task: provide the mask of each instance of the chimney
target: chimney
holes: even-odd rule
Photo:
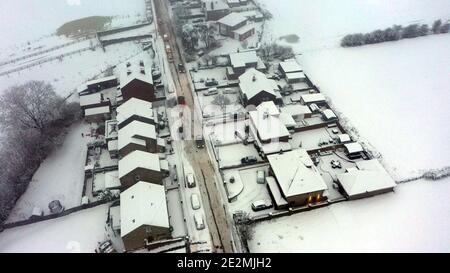
[[[127,75],[131,75],[131,70],[127,70]]]
[[[141,74],[145,75],[146,73],[145,74],[145,69],[143,68],[141,68],[140,71]]]
[[[252,81],[255,82],[256,82],[256,76],[257,75],[253,74]]]

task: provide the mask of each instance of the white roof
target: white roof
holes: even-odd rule
[[[286,127],[292,127],[297,125],[296,121],[293,118],[290,114],[286,113],[280,113],[279,117],[280,117],[281,120]]]
[[[363,150],[363,149],[360,143],[354,142],[352,143],[344,144],[344,146],[350,154],[355,153],[362,152]]]
[[[166,160],[160,160],[160,165],[162,170],[169,171],[169,162]]]
[[[108,172],[105,172],[105,177],[104,175],[105,182],[104,184],[106,189],[114,188],[118,188],[122,186],[121,185],[119,178],[119,172],[117,171],[112,171]]]
[[[282,195],[280,191],[280,189],[274,177],[268,176],[266,179],[267,184],[271,192],[275,202],[278,206],[288,205],[288,203],[284,197]]]
[[[130,99],[121,105],[117,108],[117,120],[119,124],[125,121],[131,117],[135,115],[154,120],[155,116],[152,107],[152,103],[140,99],[134,98],[130,98]]]
[[[267,77],[262,73],[253,68],[251,68],[239,77],[239,85],[241,90],[247,97],[247,99],[251,99],[258,94],[263,91],[265,91],[276,96],[275,90],[278,90],[277,83],[273,80],[267,79]]]
[[[123,237],[138,228],[144,225],[169,228],[168,214],[166,196],[164,186],[140,181],[120,194],[121,234],[122,238]]]
[[[100,93],[96,93],[94,94],[84,95],[80,96],[80,105],[81,107],[86,106],[92,105],[94,104],[98,104],[102,102],[101,98],[101,94]]]
[[[347,194],[350,196],[361,194],[368,193],[375,191],[393,188],[397,185],[396,184],[386,171],[376,159],[371,159],[373,160],[360,161],[356,163],[358,169],[345,173],[337,175],[337,178]]]
[[[217,21],[217,22],[228,26],[233,27],[243,22],[247,21],[247,18],[239,13],[235,12],[233,12],[231,13]]]
[[[221,0],[206,0],[206,9],[207,11],[216,10],[222,10],[229,9],[229,7],[227,3]],[[213,3],[213,5],[210,4]]]
[[[255,128],[258,133],[260,139],[264,141],[289,136],[289,132],[286,127],[280,119],[278,110],[272,101],[268,102],[263,102],[258,106],[256,111],[249,111],[251,123]]]
[[[105,77],[97,79],[91,80],[85,83],[86,86],[94,84],[96,84],[104,82],[113,80],[117,80],[117,77],[115,76],[107,76],[109,77]]]
[[[303,103],[307,103],[322,102],[326,100],[324,95],[320,93],[315,93],[313,94],[306,94],[301,96],[301,99],[305,102]]]
[[[289,104],[291,105],[286,105],[280,109],[282,113],[287,113],[294,117],[307,114],[311,114],[311,111],[309,107],[305,105],[297,104]]]
[[[246,51],[234,53],[229,54],[230,58],[231,66],[234,68],[241,67],[245,67],[247,64],[252,63],[258,63],[259,59],[259,58],[256,54],[256,50],[252,50],[250,51]]]
[[[350,142],[351,140],[350,136],[347,134],[342,134],[338,135],[338,136],[340,143]]]
[[[280,65],[284,72],[286,73],[299,72],[303,71],[302,67],[299,65],[297,61],[293,60],[288,60],[290,61],[281,62]]]
[[[245,34],[246,33],[255,28],[255,25],[253,24],[247,24],[236,30],[233,32],[239,35]]]
[[[286,77],[288,80],[301,79],[305,79],[306,77],[304,73],[302,72],[289,72],[291,73],[286,73]]]
[[[109,114],[110,112],[110,107],[108,106],[101,106],[99,107],[89,108],[85,110],[85,116],[88,116],[100,114]]]
[[[156,171],[160,172],[160,163],[159,156],[156,154],[140,151],[131,152],[131,153],[122,158],[119,162],[119,178],[121,178],[137,168],[142,168]]]
[[[152,71],[152,61],[148,52],[144,52],[129,60],[120,66],[120,87],[121,89],[130,83],[132,80],[137,79],[150,84],[153,84]],[[143,68],[140,64],[141,60],[144,64]],[[142,68],[145,74],[141,73]],[[129,62],[130,66],[128,68],[127,65]],[[131,72],[130,76],[127,72]]]
[[[323,114],[327,120],[328,120],[332,119],[337,118],[337,117],[334,112],[330,109],[327,109],[323,111]]]
[[[121,225],[120,212],[120,206],[113,206],[115,207],[110,207],[110,217],[112,221],[112,226],[114,230],[116,230],[120,229]]]
[[[160,146],[165,146],[166,144],[166,143],[165,139],[161,138],[157,138],[157,145]]]
[[[126,126],[120,129],[118,135],[118,148],[119,150],[123,148],[130,143],[142,144],[145,145],[144,139],[156,139],[156,132],[154,124],[150,124],[140,121],[134,120]]]
[[[283,193],[286,197],[326,190],[327,187],[320,174],[317,170],[305,149],[297,149],[292,151],[281,154],[274,154],[267,157],[278,182]]]
[[[109,141],[108,142],[108,151],[118,151],[118,140],[111,140]]]

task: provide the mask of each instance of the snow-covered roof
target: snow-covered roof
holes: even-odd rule
[[[292,80],[305,79],[306,77],[304,73],[302,72],[289,72],[291,73],[286,73],[286,76],[287,80]]]
[[[153,63],[148,52],[144,52],[140,54],[127,61],[119,67],[120,73],[120,88],[123,88],[135,79],[151,84],[153,84],[152,71],[152,65]]]
[[[168,160],[160,160],[160,166],[161,170],[168,171],[169,171],[169,164]]]
[[[86,86],[97,84],[108,81],[117,80],[117,77],[115,76],[107,76],[109,77],[105,77],[97,79],[91,80],[85,83]]]
[[[112,140],[108,141],[108,151],[118,151],[118,140],[116,139],[117,140]]]
[[[217,22],[228,26],[231,27],[233,27],[243,22],[247,21],[247,18],[239,13],[235,12],[233,12],[218,20]]]
[[[277,206],[284,206],[288,205],[288,203],[281,193],[280,190],[280,188],[277,183],[274,177],[268,176],[267,175],[266,180],[267,184],[275,202]]]
[[[157,138],[157,145],[160,146],[165,146],[166,144],[166,143],[165,139],[161,138]]]
[[[348,195],[352,196],[382,190],[394,188],[396,184],[386,171],[376,159],[368,160],[356,162],[357,170],[350,171],[342,174],[338,174],[337,177],[340,183]]]
[[[130,99],[121,105],[117,108],[117,120],[119,124],[120,124],[125,121],[131,117],[135,115],[154,120],[155,116],[152,107],[152,103],[136,98],[130,98]]]
[[[350,136],[347,134],[342,134],[338,135],[338,136],[340,143],[344,143],[352,141],[351,140]]]
[[[327,120],[334,119],[338,118],[337,117],[334,112],[330,109],[327,109],[322,112],[322,113]]]
[[[322,191],[328,189],[320,174],[317,170],[305,149],[297,149],[292,151],[281,154],[274,154],[267,157],[274,173],[277,181],[285,197],[294,196],[307,193]]]
[[[101,95],[100,93],[96,93],[94,94],[84,95],[80,96],[80,105],[81,107],[86,106],[97,104],[101,103],[102,102]]]
[[[165,190],[164,186],[140,181],[120,194],[120,200],[121,230],[121,236],[123,237],[140,227],[144,225],[169,228],[168,214]]]
[[[110,107],[108,106],[101,106],[99,107],[89,108],[85,110],[85,116],[89,116],[101,114],[109,114],[110,112]]]
[[[229,54],[230,58],[231,66],[234,68],[245,67],[247,64],[252,63],[256,63],[260,60],[258,56],[257,55],[255,50],[250,50],[252,51],[245,51],[234,53]]]
[[[246,25],[245,25],[234,31],[234,33],[239,34],[237,35],[242,35],[246,33],[255,28],[255,25],[253,24],[248,24]]]
[[[279,115],[280,113],[272,101],[261,103],[257,108],[257,110],[249,112],[251,123],[255,128],[258,134],[259,138],[263,141],[289,136],[289,132],[286,127],[280,119]]]
[[[159,156],[156,154],[141,151],[137,150],[137,151],[132,152],[124,157],[119,161],[119,167],[118,165],[119,173],[119,178],[121,178],[137,168],[142,168],[156,171],[160,172],[160,163]]]
[[[301,66],[299,65],[297,61],[293,60],[288,60],[290,61],[281,62],[280,65],[281,67],[285,73],[302,72],[303,70]]]
[[[267,79],[266,75],[253,68],[251,68],[239,77],[239,85],[242,93],[246,95],[249,100],[261,92],[264,91],[273,95],[276,96],[275,90],[278,90],[278,86],[274,80]]]
[[[326,99],[324,95],[320,93],[316,93],[312,94],[306,94],[301,96],[301,100],[302,99],[304,103],[308,104],[309,103],[324,102]]]
[[[121,184],[119,178],[119,172],[117,171],[112,171],[108,172],[105,172],[104,177],[105,183],[105,187],[106,189],[117,188],[121,187]]]
[[[229,7],[227,3],[221,0],[206,0],[205,2],[205,6],[207,11],[218,10],[225,10],[229,9]]]
[[[299,115],[311,114],[311,111],[309,107],[305,105],[297,104],[289,104],[291,105],[286,105],[280,109],[282,113],[287,113],[294,117],[301,116]]]
[[[361,152],[363,152],[363,148],[360,143],[354,142],[352,143],[350,143],[344,144],[345,149],[351,154]]]
[[[135,143],[139,144],[144,143],[145,146],[145,142],[143,139],[156,139],[156,130],[154,125],[139,121],[134,120],[126,126],[120,129],[118,135],[118,146],[119,150],[123,148],[130,143]]]
[[[293,127],[297,125],[296,121],[294,119],[291,114],[285,113],[280,113],[279,117],[280,117],[281,120],[286,127]]]

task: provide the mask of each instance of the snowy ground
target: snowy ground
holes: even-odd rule
[[[89,126],[83,123],[79,123],[72,126],[61,148],[57,149],[43,162],[33,177],[26,191],[17,202],[9,217],[7,222],[12,222],[26,219],[30,217],[35,206],[39,207],[47,214],[49,214],[48,205],[52,200],[59,200],[65,208],[69,208],[77,206],[81,204],[81,200],[84,180],[84,167],[87,148],[86,144],[91,139],[87,137],[82,138],[81,133],[85,134],[89,132]]]
[[[377,28],[386,28],[393,24],[426,23],[430,24],[435,19],[449,19],[450,1],[438,0],[428,4],[421,1],[402,0],[396,1],[368,1],[346,0],[337,2],[328,0],[318,1],[287,0],[281,6],[277,0],[259,0],[274,14],[274,19],[268,23],[269,32],[266,39],[294,33],[300,36],[301,43],[293,45],[296,51],[303,54],[300,59],[307,74],[310,78],[343,114],[359,132],[363,140],[367,141],[382,154],[385,164],[392,175],[398,179],[414,176],[423,169],[444,167],[450,165],[450,129],[446,124],[450,117],[448,98],[450,58],[448,48],[450,44],[450,34],[445,34],[349,49],[340,48],[338,44],[343,35],[349,33],[371,31]],[[295,12],[295,16],[288,16]]]
[[[102,242],[106,239],[105,230],[105,223],[108,209],[108,205],[102,205],[94,208],[85,210],[63,217],[21,227],[6,230],[0,233],[0,253],[31,252],[38,253],[46,252],[55,253],[70,252],[74,253],[81,252],[94,252],[98,242]]]
[[[448,200],[448,193],[450,189],[450,179],[440,181],[433,182],[427,181],[420,181],[404,184],[397,187],[395,192],[363,200],[345,202],[308,212],[301,213],[261,223],[254,228],[254,239],[249,243],[251,252],[371,252],[375,251],[386,252],[450,252],[450,224],[446,216],[450,215],[450,204]]]

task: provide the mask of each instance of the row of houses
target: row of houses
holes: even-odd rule
[[[160,154],[165,152],[166,141],[158,136],[158,116],[156,111],[153,107],[153,103],[159,99],[156,94],[152,61],[148,53],[143,53],[125,63],[116,69],[120,76],[113,81],[113,76],[86,83],[87,89],[80,92],[80,105],[88,122],[105,124],[105,141],[111,158],[118,158],[118,170],[105,173],[104,178],[104,188],[109,189],[120,189],[120,205],[110,208],[110,220],[115,231],[121,235],[126,250],[130,251],[144,247],[147,243],[157,240],[171,238],[171,232],[168,213],[165,187],[163,181],[169,172],[169,165],[167,161],[160,158]],[[114,99],[105,96],[101,91],[113,87]],[[94,81],[97,85],[91,85]]]

